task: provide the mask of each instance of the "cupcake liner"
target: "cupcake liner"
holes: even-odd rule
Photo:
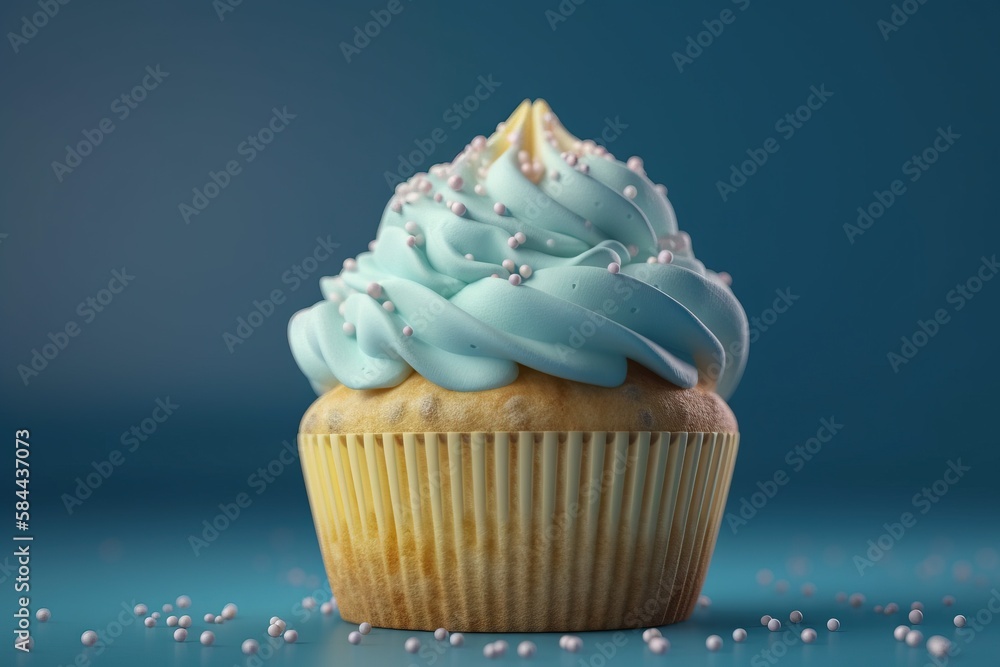
[[[299,434],[299,447],[310,502],[327,573],[344,620],[384,627],[431,630],[442,626],[455,631],[578,631],[662,625],[686,619],[694,608],[718,534],[738,447],[737,433],[596,432]]]

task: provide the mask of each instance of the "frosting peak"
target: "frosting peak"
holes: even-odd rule
[[[564,129],[544,101],[525,100],[489,139],[479,135],[449,164],[437,165],[399,185],[383,214],[376,240],[358,258],[346,260],[340,275],[320,280],[324,300],[292,317],[288,330],[292,354],[319,394],[341,383],[356,389],[394,387],[414,371],[444,388],[462,391],[484,390],[508,384],[516,378],[519,364],[562,378],[603,386],[622,384],[630,358],[682,388],[701,384],[727,398],[735,388],[745,367],[748,339],[747,316],[729,288],[728,274],[710,272],[694,257],[689,236],[679,229],[664,187],[650,182],[637,156],[622,164],[597,142],[579,140]]]

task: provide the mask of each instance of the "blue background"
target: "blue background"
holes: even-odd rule
[[[711,630],[728,640],[714,664],[749,664],[757,648],[737,655],[727,638],[734,625],[750,626],[774,591],[757,586],[753,573],[769,567],[795,591],[808,579],[820,586],[814,602],[831,605],[835,590],[865,592],[871,604],[897,596],[936,602],[945,588],[967,586],[967,613],[984,606],[999,577],[995,421],[998,363],[995,350],[1000,282],[989,282],[959,311],[947,295],[1000,249],[994,206],[998,167],[997,5],[929,0],[885,39],[878,23],[893,13],[891,2],[761,2],[583,3],[556,22],[559,3],[436,3],[413,1],[347,62],[340,45],[387,3],[244,2],[220,16],[210,0],[191,2],[70,2],[24,43],[0,45],[3,149],[0,219],[2,428],[31,430],[35,600],[55,611],[54,623],[38,630],[38,664],[67,664],[79,650],[78,633],[111,620],[120,601],[134,595],[156,605],[198,585],[215,606],[238,594],[265,619],[272,599],[286,610],[310,588],[290,568],[324,581],[299,469],[287,465],[259,495],[248,477],[276,458],[314,395],[288,354],[284,327],[291,313],[319,299],[318,280],[366,247],[391,190],[383,174],[439,127],[446,136],[422,167],[452,158],[474,134],[487,133],[525,97],[545,97],[575,135],[598,138],[608,118],[628,126],[607,147],[620,158],[640,154],[652,179],[663,182],[700,259],[735,278],[734,289],[750,317],[766,318],[779,289],[799,297],[754,339],[744,381],[730,402],[741,424],[742,449],[730,495],[731,514],[779,470],[789,479],[747,522],[724,525],[706,591],[715,601],[703,620],[672,629],[694,663],[708,658],[700,644]],[[177,208],[239,153],[237,146],[285,106],[296,118],[188,225]],[[166,397],[180,407],[83,502],[67,511],[63,499]],[[243,490],[254,502],[211,547],[196,557],[186,538]],[[860,576],[851,560],[906,510],[920,518],[883,560]],[[895,622],[858,617],[858,645],[906,665],[927,656],[884,638]],[[229,351],[222,337],[276,288],[287,298],[244,343]],[[909,362],[893,370],[886,356],[943,307],[951,318]],[[26,385],[17,369],[71,320],[81,333]],[[108,117],[116,128],[70,173],[57,177],[51,164]],[[897,178],[907,189],[853,244],[844,229]],[[717,184],[771,136],[781,148],[724,199]],[[123,267],[136,279],[91,322],[76,309]],[[914,183],[902,167],[948,127],[961,137]],[[156,65],[170,74],[123,120],[110,105]],[[970,470],[922,515],[912,499],[960,458]],[[680,72],[674,57],[726,8],[736,17]],[[281,278],[316,249],[318,236],[340,246],[297,290]],[[834,93],[790,138],[774,125],[807,100],[812,86]],[[815,435],[825,417],[844,427],[797,471],[785,455]],[[345,642],[319,639],[346,628],[327,618],[333,628],[296,647],[298,663],[345,651]],[[475,91],[481,76],[500,84],[457,128],[445,112]],[[0,30],[17,33],[38,5],[16,0],[0,7]],[[961,657],[962,664],[987,664],[1000,632],[989,625]],[[155,655],[168,664],[241,658],[176,654],[164,635]],[[125,639],[94,662],[125,664]],[[15,607],[7,568],[0,607]],[[399,639],[383,655],[400,664]],[[827,664],[817,644],[811,664]],[[868,639],[861,629],[886,625]]]

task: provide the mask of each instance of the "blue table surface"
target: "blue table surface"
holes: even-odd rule
[[[200,667],[243,665],[394,665],[424,667],[521,661],[514,648],[528,638],[539,647],[531,663],[586,667],[644,664],[725,665],[894,665],[917,666],[949,663],[972,666],[1000,664],[1000,561],[996,518],[986,512],[963,518],[932,514],[893,545],[884,557],[860,574],[854,558],[868,547],[862,530],[836,513],[784,516],[774,512],[734,534],[724,524],[703,593],[711,599],[686,622],[661,629],[672,645],[666,655],[652,655],[638,631],[582,633],[583,651],[572,654],[558,648],[559,634],[467,635],[462,649],[435,641],[431,633],[376,629],[356,647],[346,640],[354,626],[333,615],[303,609],[303,597],[330,598],[309,513],[297,507],[252,507],[196,556],[188,539],[206,517],[183,505],[184,489],[177,489],[149,504],[111,510],[92,508],[69,520],[55,516],[38,520],[31,560],[32,610],[45,606],[53,612],[48,624],[32,620],[33,653],[11,652],[1,663],[28,666],[196,665]],[[936,662],[922,645],[914,649],[894,640],[893,631],[917,599],[925,605],[924,637],[940,634],[954,641],[953,656]],[[126,611],[141,601],[154,611],[183,593],[194,599],[188,612],[194,620],[188,641],[177,644],[162,617],[152,630]],[[239,605],[237,619],[211,627],[218,639],[210,648],[198,644],[205,613],[218,613],[227,601]],[[299,642],[266,647],[266,625],[273,614],[283,618],[300,633]],[[502,637],[512,646],[503,658],[488,660],[481,651],[486,643]],[[89,628],[108,638],[107,647],[83,648],[79,635]],[[259,655],[248,659],[239,649],[246,638],[257,638],[265,647]],[[866,603],[856,609],[835,599],[838,592],[864,594]],[[759,623],[763,613],[782,619],[783,632],[771,633]],[[704,641],[712,633],[721,635],[725,643],[718,653],[707,652]],[[806,646],[798,637],[805,626],[818,630],[817,642]],[[422,640],[420,653],[407,654],[402,645],[412,635]],[[873,607],[895,601],[902,611],[888,617]],[[9,556],[0,575],[5,589],[13,583]],[[730,637],[737,626],[748,630],[748,640],[738,645]],[[968,617],[969,625],[959,632],[951,621],[958,612]],[[828,633],[825,622],[833,616],[842,622],[840,632]],[[788,614],[796,608],[804,614],[803,624],[788,624]],[[956,605],[946,608],[941,598],[955,595]],[[816,587],[812,596],[802,592],[807,583]]]

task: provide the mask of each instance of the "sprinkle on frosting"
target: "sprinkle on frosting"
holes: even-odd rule
[[[731,292],[729,274],[709,271],[693,254],[690,237],[679,229],[665,187],[648,180],[642,159],[635,155],[622,163],[596,142],[574,138],[542,100],[522,103],[491,137],[476,136],[451,163],[433,166],[396,186],[368,252],[346,260],[340,275],[321,279],[324,300],[293,317],[288,327],[293,356],[319,393],[342,383],[357,389],[396,386],[414,370],[447,389],[471,391],[503,386],[515,380],[519,363],[559,377],[606,386],[621,385],[630,359],[682,388],[702,384],[727,397],[735,389],[745,365],[748,337],[747,317]],[[599,325],[583,346],[570,346],[572,331],[587,320]],[[489,278],[498,277],[530,289],[510,291]]]

